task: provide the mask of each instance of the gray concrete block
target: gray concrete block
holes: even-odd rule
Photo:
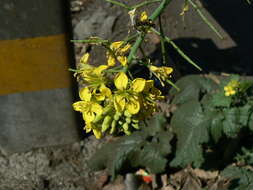
[[[10,153],[26,151],[35,148],[46,146],[70,144],[79,140],[79,132],[78,128],[80,129],[76,121],[76,113],[72,110],[73,96],[70,88],[64,88],[62,89],[58,89],[30,92],[11,94],[3,96],[0,96],[0,103],[1,107],[0,112],[0,147],[4,153],[8,154]]]

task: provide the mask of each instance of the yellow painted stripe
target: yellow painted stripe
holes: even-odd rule
[[[68,51],[66,43],[66,36],[63,34],[58,35],[16,40],[0,40],[0,95],[20,92],[33,91],[57,88],[63,88],[71,86],[71,77],[68,68],[70,67],[69,62]]]

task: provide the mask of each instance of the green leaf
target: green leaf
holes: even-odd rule
[[[249,123],[248,126],[249,124],[249,128],[253,133],[253,113],[251,113],[249,117]]]
[[[240,162],[242,162],[248,165],[253,165],[253,147],[249,148],[250,149],[243,147],[242,148],[241,153],[236,155],[236,158],[235,159]]]
[[[209,128],[211,136],[215,143],[217,143],[222,136],[223,134],[223,126],[222,121],[224,120],[224,116],[223,116],[222,112],[218,112],[212,117],[211,121],[210,128]]]
[[[242,127],[242,126],[239,122],[239,113],[240,115],[239,109],[235,108],[230,108],[232,109],[228,109],[224,110],[224,114],[225,118],[223,121],[223,130],[226,136],[233,138],[237,137],[238,133]]]
[[[212,98],[210,102],[212,106],[217,107],[229,107],[232,101],[232,100],[231,96],[225,96],[224,91],[220,91],[220,92],[213,94]]]
[[[143,136],[138,133],[135,133],[134,135],[128,136],[123,137],[117,141],[110,143],[105,144],[102,148],[98,150],[90,160],[89,162],[89,166],[94,170],[100,170],[106,168],[108,168],[108,170],[113,179],[115,178],[116,174],[120,173],[119,172],[127,161],[128,157],[128,155],[132,152],[137,150],[143,143],[145,139],[145,135]]]
[[[173,88],[170,92],[170,94],[175,96],[172,103],[175,104],[182,104],[188,101],[193,100],[199,100],[200,98],[200,92],[206,91],[208,92],[215,88],[216,86],[216,84],[210,79],[206,78],[202,76],[196,75],[190,75],[185,77],[184,77],[177,81],[176,84],[180,89],[180,91],[179,92],[174,89]]]
[[[167,163],[167,159],[165,157],[161,156],[161,154],[156,144],[150,143],[149,143],[145,145],[143,149],[136,151],[136,155],[134,160],[132,161],[134,166],[139,167],[147,167],[150,171],[152,173],[159,173],[163,172],[165,168]],[[168,146],[170,146],[169,143]]]
[[[159,113],[161,114],[157,114],[155,115],[150,119],[146,121],[148,122],[145,122],[149,125],[145,126],[142,126],[143,132],[144,130],[147,134],[151,135],[155,135],[156,133],[165,129],[165,126],[167,122],[166,119],[163,114]]]
[[[89,163],[90,167],[95,170],[99,170],[107,168],[109,172],[113,179],[114,179],[117,174],[124,170],[130,170],[137,167],[145,167],[149,169],[153,173],[159,173],[164,171],[166,167],[167,163],[167,156],[171,151],[171,147],[170,142],[173,138],[173,134],[167,131],[166,127],[166,119],[162,114],[158,114],[154,117],[148,121],[148,126],[140,128],[143,130],[134,132],[132,135],[122,137],[114,142],[105,144],[102,148],[98,150],[92,158]]]
[[[172,118],[171,124],[174,133],[175,131],[177,138],[176,156],[171,163],[171,166],[176,167],[184,167],[189,164],[193,163],[194,167],[200,167],[204,160],[203,155],[203,150],[201,145],[209,140],[208,131],[208,127],[210,124],[209,118],[205,117],[200,104],[197,100],[193,100],[186,103],[179,107],[176,111]]]
[[[225,118],[223,121],[223,130],[225,134],[229,137],[233,138],[237,137],[238,134],[242,127],[243,127],[247,126],[250,113],[249,114],[249,110],[252,108],[248,105],[247,105],[238,108],[236,107],[224,110],[224,114]]]
[[[229,187],[229,190],[252,190],[253,188],[253,171],[248,170],[245,168],[241,168],[233,166],[228,166],[230,167],[224,168],[226,169],[222,171],[221,175],[226,178],[232,179],[231,184]]]

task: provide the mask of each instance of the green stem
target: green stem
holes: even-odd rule
[[[162,55],[162,61],[165,66],[166,64],[167,59],[166,52],[164,38],[165,38],[162,25],[161,20],[161,16],[159,16],[159,26],[161,35],[160,36],[161,47]]]
[[[168,83],[178,91],[180,91],[180,88],[170,80],[168,79],[165,81]]]
[[[131,63],[133,58],[135,55],[140,45],[144,39],[146,34],[142,34],[142,32],[137,39],[135,43],[131,49],[131,50],[128,57],[128,63]],[[159,6],[152,14],[149,18],[152,20],[150,21],[154,21],[162,12],[171,1],[172,0],[163,0]],[[125,67],[125,73],[128,69],[128,67]]]
[[[130,8],[134,9],[137,9],[147,5],[150,4],[158,2],[161,2],[161,0],[149,0],[145,1],[139,4],[135,5]]]
[[[70,40],[71,42],[78,43],[108,43],[109,41],[108,40],[96,39],[89,39],[85,40]]]
[[[129,12],[132,8],[125,4],[117,1],[111,0],[105,0],[108,2],[122,7],[129,10]]]
[[[192,0],[188,0],[188,1],[193,7],[197,12],[202,19],[211,29],[212,30],[216,33],[219,38],[223,39],[223,37],[219,32],[214,26],[203,14],[200,9]]]
[[[76,69],[69,68],[68,70],[72,72],[80,72],[80,70]]]
[[[165,36],[165,40],[170,44],[171,44],[176,51],[187,61],[199,70],[202,71],[202,69],[193,61],[176,45],[169,37]],[[159,33],[156,29],[152,28],[151,30],[155,33],[159,35],[161,35],[160,32]]]

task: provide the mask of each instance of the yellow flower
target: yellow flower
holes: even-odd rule
[[[240,83],[236,80],[231,80],[228,84],[228,85],[224,87],[225,95],[226,96],[231,96],[237,93]]]
[[[93,121],[97,115],[101,115],[103,112],[103,107],[97,103],[93,101],[91,101],[92,95],[88,87],[85,87],[80,91],[79,95],[81,99],[81,101],[75,102],[73,105],[74,110],[77,111],[81,112],[83,114],[83,118],[85,121],[85,122],[89,123]]]
[[[148,21],[148,16],[146,12],[147,11],[143,11],[140,16],[139,20],[142,22],[146,21],[147,19]]]
[[[171,73],[173,72],[173,68],[171,67],[161,66],[163,67],[158,67],[151,65],[149,68],[152,73],[158,78],[162,85],[163,87],[164,85],[163,81],[164,81],[168,78],[169,78]]]
[[[117,91],[114,97],[114,106],[117,112],[122,112],[126,109],[130,114],[136,114],[139,112],[140,108],[140,102],[139,93],[143,91],[145,87],[145,79],[139,78],[133,80],[130,87],[128,87],[128,78],[126,74],[122,72],[119,72],[114,81],[115,86],[117,89]]]
[[[154,87],[154,81],[152,80],[147,80],[145,86],[145,87],[142,94],[142,105],[145,110],[145,112],[143,112],[144,117],[150,115],[156,111],[157,111],[157,105],[156,101],[164,98],[165,97],[160,94],[162,94],[160,90]]]
[[[89,59],[90,55],[89,53],[86,53],[81,57],[80,62],[82,64],[87,64]]]
[[[115,65],[117,60],[124,66],[127,64],[127,57],[123,55],[131,48],[131,45],[129,44],[124,45],[124,41],[116,41],[118,42],[113,42],[110,46],[110,50],[112,51],[108,51],[107,54],[108,61],[107,61],[109,66],[113,66]]]
[[[92,95],[94,95],[94,97],[95,97],[97,101],[104,101],[106,97],[111,98],[112,94],[110,89],[103,84],[98,88],[94,88],[92,91]]]
[[[91,123],[86,123],[85,128],[83,128],[87,131],[85,132],[88,133],[92,131],[93,131],[93,133],[97,139],[100,139],[102,137],[102,133],[95,124],[94,124],[90,122]]]
[[[86,69],[82,70],[81,76],[84,78],[82,79],[88,83],[88,87],[91,89],[92,94],[97,100],[98,101],[102,101],[106,98],[104,97],[111,97],[111,91],[110,89],[106,87],[107,80],[105,76],[104,75],[103,71],[107,69],[109,67],[106,65],[101,65],[97,67],[93,67]]]

